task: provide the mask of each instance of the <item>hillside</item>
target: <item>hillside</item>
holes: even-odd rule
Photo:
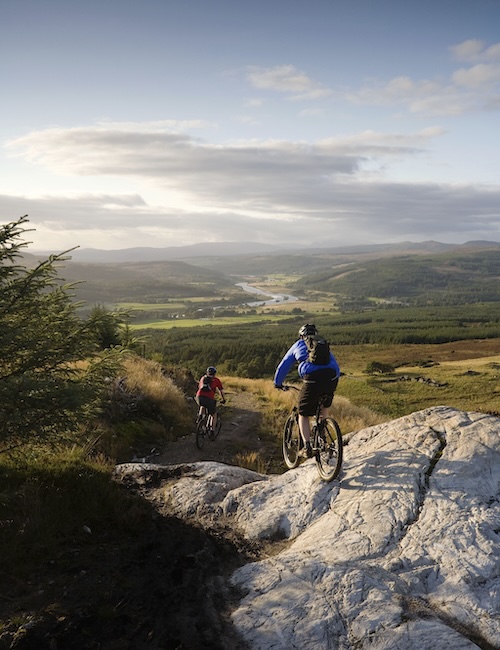
[[[412,304],[454,304],[500,300],[500,248],[482,251],[470,252],[456,251],[432,255],[404,256],[357,262],[332,267],[306,275],[293,285],[292,291],[306,291],[311,289],[358,298],[376,298],[403,301]]]
[[[332,248],[310,248],[285,251],[273,250],[255,251],[251,244],[247,251],[234,254],[234,247],[211,244],[163,249],[136,249],[94,252],[74,250],[70,254],[71,259],[61,269],[61,276],[69,282],[83,283],[76,287],[76,298],[92,303],[136,302],[157,303],[171,298],[210,297],[226,294],[239,295],[244,303],[245,295],[234,287],[237,281],[248,277],[261,278],[271,275],[282,275],[289,292],[306,295],[322,293],[359,301],[374,298],[420,304],[456,304],[485,301],[497,301],[500,297],[500,244],[493,242],[473,242],[460,246],[428,242],[417,244],[406,242],[398,244]],[[25,261],[34,264],[38,256],[25,253]],[[99,263],[82,261],[86,257],[100,259]],[[128,256],[132,259],[125,261],[101,261],[106,260],[122,260]],[[149,259],[155,255],[169,259]]]
[[[245,293],[236,288],[233,281],[217,270],[207,270],[179,260],[178,261],[126,262],[117,264],[107,263],[81,263],[69,261],[60,266],[59,275],[67,283],[77,283],[74,290],[77,299],[91,303],[140,302],[151,303],[164,302],[172,298],[209,297],[240,293],[243,298]]]

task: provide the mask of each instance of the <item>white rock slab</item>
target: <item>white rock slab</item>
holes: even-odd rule
[[[312,523],[287,549],[275,557],[243,567],[233,575],[232,582],[246,594],[232,616],[234,624],[252,648],[399,648],[407,650],[426,648],[500,648],[499,531],[500,419],[441,407],[424,411],[356,433],[348,444],[341,486],[329,509]]]
[[[138,482],[148,483],[154,475],[166,511],[185,518],[196,518],[201,525],[214,526],[221,521],[250,540],[290,540],[288,546],[275,556],[243,566],[232,575],[231,582],[241,596],[230,618],[250,648],[262,650],[316,649],[383,650],[500,649],[500,418],[477,413],[466,413],[447,407],[436,407],[350,434],[340,480],[327,485],[319,479],[313,459],[279,476],[268,476],[218,463],[196,463],[180,468],[138,469]],[[134,473],[133,465],[117,471],[122,480]]]

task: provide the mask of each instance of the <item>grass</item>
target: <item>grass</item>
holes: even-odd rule
[[[500,395],[500,355],[490,353],[498,351],[499,340],[469,340],[439,345],[354,346],[339,349],[338,353],[345,375],[339,383],[338,393],[358,405],[365,405],[387,418],[397,417],[426,408],[441,405],[446,405],[466,411],[497,413]],[[367,364],[374,359],[395,366],[394,372],[370,377],[363,372]]]
[[[225,389],[237,392],[249,392],[257,403],[262,416],[260,426],[259,435],[263,440],[268,442],[269,447],[264,456],[254,452],[247,453],[243,451],[235,456],[235,464],[263,473],[284,471],[281,450],[283,428],[288,414],[296,403],[297,393],[291,390],[286,392],[276,390],[271,380],[257,379],[232,378],[226,377],[224,381]],[[383,414],[377,412],[366,406],[357,406],[341,395],[336,395],[329,414],[335,418],[344,434],[382,422],[387,419]]]
[[[8,575],[27,576],[42,559],[55,558],[59,550],[69,545],[84,546],[92,535],[94,539],[104,539],[109,536],[126,535],[131,526],[140,525],[135,517],[136,510],[125,494],[111,479],[112,464],[102,457],[88,459],[80,447],[55,449],[37,448],[16,457],[0,456],[0,572]]]
[[[129,458],[133,449],[139,456],[150,451],[152,445],[158,445],[167,440],[172,440],[190,431],[192,415],[184,393],[159,363],[136,356],[130,356],[124,360],[122,367],[123,376],[120,381],[114,383],[111,389],[110,398],[103,417],[96,425],[97,448],[118,461]]]
[[[259,473],[265,474],[269,472],[270,464],[270,460],[263,457],[261,453],[253,451],[254,452],[246,452],[237,453],[234,457],[234,465],[241,467],[246,468]]]
[[[63,546],[82,547],[89,542],[91,529],[93,542],[115,536],[126,536],[129,526],[136,530],[145,515],[137,501],[130,501],[121,489],[111,481],[111,470],[118,454],[130,458],[131,448],[140,443],[150,446],[156,436],[161,440],[191,426],[192,414],[183,392],[157,363],[133,356],[124,363],[128,397],[140,396],[141,410],[114,412],[103,435],[101,422],[97,431],[105,438],[84,448],[30,448],[10,457],[0,453],[0,568],[3,578],[13,575],[26,577],[42,561],[55,557]],[[497,340],[484,341],[466,341],[433,346],[341,346],[336,351],[346,374],[341,378],[331,411],[344,434],[431,406],[446,405],[467,411],[496,412],[500,401],[500,357]],[[223,377],[227,392],[250,393],[251,401],[261,413],[260,436],[266,449],[263,453],[241,448],[235,450],[234,463],[262,473],[282,472],[281,437],[284,422],[296,399],[296,393],[276,391],[270,379],[246,379],[235,377]],[[363,371],[373,359],[394,365],[395,371],[386,375],[368,376]],[[417,381],[421,376],[443,385],[438,386]]]
[[[86,445],[52,447],[35,445],[18,449],[10,453],[0,453],[0,581],[7,590],[30,578],[50,562],[77,562],[74,556],[103,544],[123,544],[132,536],[136,538],[142,536],[144,524],[151,521],[151,512],[145,501],[133,497],[112,480],[111,474],[117,460],[128,460],[143,444],[148,451],[151,446],[190,429],[192,414],[183,392],[157,363],[132,356],[124,361],[123,372],[126,379],[121,389],[115,382],[110,389],[109,401],[104,405],[103,413]]]
[[[264,320],[270,322],[277,322],[288,317],[288,314],[279,314],[266,313],[265,315],[259,314],[245,314],[233,317],[218,317],[198,319],[178,319],[156,320],[144,321],[130,325],[130,329],[161,329],[184,328],[200,327],[213,325],[220,326],[230,325],[262,322]]]
[[[177,298],[164,303],[119,302],[115,304],[115,308],[126,310],[148,311],[161,310],[171,310],[176,311],[180,309],[185,309],[187,304],[194,303],[192,304],[201,303],[208,304],[213,303],[218,306],[223,299],[219,296],[215,297],[205,296],[201,296],[197,297],[188,297],[179,299]]]

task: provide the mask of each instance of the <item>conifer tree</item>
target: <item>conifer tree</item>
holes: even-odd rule
[[[25,227],[27,216],[0,226],[0,450],[38,441],[57,441],[80,430],[90,416],[95,414],[106,386],[106,376],[112,376],[119,359],[119,349],[100,353],[95,334],[95,319],[92,325],[77,316],[77,306],[72,300],[71,285],[65,285],[58,276],[57,263],[65,260],[68,251],[28,266],[21,250],[28,244],[22,241],[24,233],[29,232]]]

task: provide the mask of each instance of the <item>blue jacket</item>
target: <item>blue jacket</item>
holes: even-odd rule
[[[331,351],[330,354],[330,362],[328,366],[322,365],[317,365],[313,364],[308,361],[308,351],[306,343],[303,339],[299,339],[293,344],[284,356],[276,370],[274,378],[274,386],[281,386],[294,363],[298,363],[298,373],[301,378],[317,370],[328,368],[333,368],[336,372],[338,378],[340,375],[340,370],[337,361]]]

